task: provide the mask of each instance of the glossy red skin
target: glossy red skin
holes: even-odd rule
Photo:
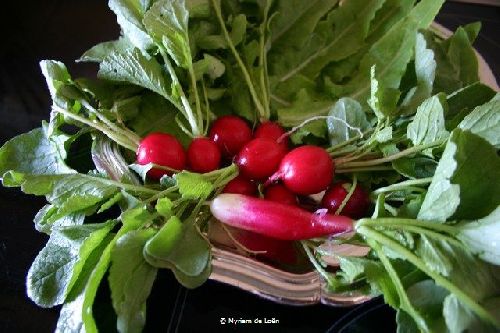
[[[286,187],[294,193],[305,195],[318,193],[326,189],[332,181],[334,172],[334,165],[333,161],[327,152],[322,148],[310,145],[306,145],[294,149],[285,155],[281,162],[279,169],[271,178],[272,181],[281,179]]]
[[[178,140],[172,135],[164,133],[155,132],[146,136],[140,143],[136,153],[136,160],[138,164],[143,165],[150,163],[156,164],[178,170],[184,170],[186,163],[186,154],[184,149]],[[155,179],[159,179],[165,174],[170,175],[174,172],[153,168],[147,172],[148,177]]]
[[[370,205],[368,194],[358,185],[342,210],[340,214],[348,216],[352,218],[358,219],[366,216]],[[349,191],[344,186],[350,187],[347,182],[335,183],[330,189],[329,188],[323,197],[321,205],[331,213],[335,213],[340,206],[347,195]]]
[[[277,123],[269,121],[260,124],[257,128],[254,133],[254,138],[266,138],[271,140],[276,141],[286,149],[288,150],[289,144],[289,140],[287,136],[281,138],[286,132],[283,127],[282,127]],[[283,138],[279,141],[277,140]]]
[[[324,212],[319,211],[312,213],[298,207],[290,205],[258,198],[251,197],[239,194],[221,194],[212,200],[210,207],[211,212],[214,217],[223,223],[242,229],[250,231],[274,238],[286,240],[301,240],[339,234],[349,232],[353,230],[353,222],[351,218],[344,216],[329,214],[324,209]]]
[[[237,154],[244,145],[252,139],[252,132],[249,126],[243,119],[236,116],[227,115],[229,116],[223,116],[217,119],[213,124],[209,134],[210,138],[218,145],[224,157],[231,158]]]
[[[267,187],[264,196],[265,199],[271,201],[285,203],[283,204],[296,205],[298,204],[297,196],[289,190],[284,186],[280,184],[276,184]]]
[[[191,171],[200,173],[204,173],[216,170],[219,168],[221,160],[221,153],[219,148],[216,143],[211,140],[207,138],[194,138],[188,148],[187,153],[188,164]]]
[[[256,184],[240,175],[227,183],[222,192],[225,193],[242,194],[250,196],[256,196],[258,188]]]
[[[285,149],[275,141],[263,138],[256,138],[247,143],[239,152],[236,158],[236,162],[241,172],[246,178],[254,180],[264,180],[273,174],[278,168],[282,159],[286,153]]]

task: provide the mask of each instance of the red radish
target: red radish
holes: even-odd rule
[[[230,232],[231,236],[235,240],[241,245],[247,249],[254,252],[260,252],[256,255],[281,264],[296,264],[299,259],[298,252],[293,241],[283,240],[269,237],[256,233],[228,226],[226,226],[228,232]]]
[[[295,193],[305,195],[317,193],[326,189],[332,181],[334,172],[334,165],[333,161],[327,152],[322,148],[310,145],[306,145],[294,149],[287,154],[282,160],[278,170],[269,180],[274,181],[281,179],[288,189]]]
[[[223,223],[242,229],[255,232],[269,237],[287,240],[300,240],[349,232],[353,230],[353,221],[348,217],[329,214],[324,210],[320,210],[314,213],[311,213],[295,206],[237,194],[221,194],[212,201],[210,207],[212,215]]]
[[[188,148],[187,153],[188,163],[191,170],[196,172],[203,173],[213,171],[219,168],[221,160],[221,153],[219,147],[211,139],[201,137],[193,139],[191,143]]]
[[[219,147],[223,155],[230,158],[236,155],[245,144],[251,140],[252,136],[251,129],[244,120],[236,116],[229,115],[227,116],[222,116],[215,121],[210,131],[210,137]]]
[[[242,174],[249,179],[258,180],[262,180],[272,175],[278,168],[282,159],[286,152],[284,148],[275,141],[262,138],[256,138],[246,144],[237,155],[236,162]]]
[[[186,160],[186,154],[180,142],[173,136],[169,134],[155,132],[146,136],[140,143],[136,153],[137,164],[144,165],[151,163],[177,170],[181,170],[185,168]],[[165,174],[170,175],[174,172],[171,171],[155,168],[148,171],[147,175],[154,179],[159,179]]]
[[[257,185],[253,182],[247,179],[240,175],[238,176],[226,184],[223,190],[223,193],[244,194],[244,195],[255,196],[257,192]]]
[[[284,186],[280,184],[276,184],[267,187],[264,196],[264,198],[271,201],[280,202],[286,204],[292,205],[296,205],[298,201],[296,195],[290,191]]]
[[[269,121],[260,124],[257,128],[254,133],[254,138],[266,138],[277,142],[281,145],[288,150],[289,141],[288,137],[283,135],[287,132],[277,123]],[[278,139],[282,139],[279,142]]]
[[[340,213],[349,217],[357,219],[366,216],[370,203],[368,195],[360,186],[356,186],[356,187],[346,204]],[[348,193],[351,185],[346,182],[342,182],[333,185],[325,194],[322,200],[322,206],[330,211],[328,212],[334,213],[338,210]]]

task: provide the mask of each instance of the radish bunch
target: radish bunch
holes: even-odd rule
[[[303,239],[325,235],[334,232],[346,232],[351,230],[352,223],[348,217],[336,217],[339,213],[352,218],[359,218],[365,216],[369,207],[368,194],[357,186],[350,194],[349,184],[345,182],[332,183],[334,176],[334,162],[326,150],[318,146],[306,145],[291,149],[286,131],[279,124],[268,121],[261,124],[253,132],[245,120],[236,116],[231,115],[218,118],[213,124],[207,137],[197,137],[192,140],[186,152],[177,139],[171,135],[160,133],[151,133],[141,141],[137,153],[137,163],[144,165],[150,163],[157,165],[147,172],[151,179],[158,179],[165,175],[171,175],[173,171],[185,169],[200,173],[210,172],[218,169],[225,163],[233,162],[239,167],[239,175],[224,186],[221,192],[239,196],[220,196],[213,201],[211,206],[212,214],[224,223],[271,237],[286,239]],[[306,200],[308,195],[319,193],[326,191],[319,206],[312,207],[320,210],[312,213],[300,206]],[[260,194],[264,198],[252,199]]]

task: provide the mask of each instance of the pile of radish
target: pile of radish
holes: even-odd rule
[[[152,179],[159,179],[164,175],[170,175],[176,171],[186,169],[200,173],[207,173],[233,162],[239,167],[239,175],[228,183],[211,203],[211,213],[219,220],[228,225],[275,238],[287,240],[299,240],[352,231],[352,218],[359,218],[367,215],[370,204],[367,193],[358,186],[352,192],[348,198],[350,184],[343,181],[333,183],[334,173],[334,162],[326,150],[318,146],[306,145],[291,149],[287,132],[279,124],[268,121],[259,125],[253,132],[245,120],[233,115],[221,117],[215,120],[209,133],[209,138],[199,137],[192,140],[186,152],[178,140],[171,135],[160,133],[149,134],[140,143],[137,153],[137,162],[142,165],[152,163],[163,168],[152,168],[147,175]],[[325,192],[320,202],[311,205],[311,195]]]

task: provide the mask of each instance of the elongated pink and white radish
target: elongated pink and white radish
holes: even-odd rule
[[[270,177],[268,183],[276,181],[281,179],[286,187],[294,193],[305,195],[317,193],[326,189],[332,181],[334,172],[334,164],[332,159],[325,149],[316,146],[306,145],[294,149],[285,155],[280,164],[278,171]]]
[[[330,235],[342,234],[353,230],[353,220],[347,217],[328,214],[326,209],[313,213],[304,210],[298,207],[290,205],[247,196],[238,194],[221,194],[212,201],[210,207],[213,216],[223,223],[242,229],[255,232],[270,237],[286,240],[301,240]]]

